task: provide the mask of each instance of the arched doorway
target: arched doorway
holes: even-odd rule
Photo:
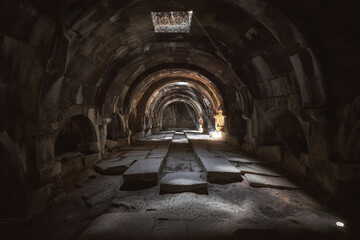
[[[188,104],[184,102],[174,102],[165,107],[162,113],[162,128],[165,130],[188,129],[193,129],[193,130],[197,129],[199,119],[198,115],[193,108],[193,107]]]

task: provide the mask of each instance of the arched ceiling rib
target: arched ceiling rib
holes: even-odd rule
[[[44,83],[46,92],[61,84],[61,94],[46,94],[48,102],[60,107],[67,106],[72,103],[79,104],[93,104],[102,108],[107,115],[129,105],[135,86],[155,71],[170,68],[172,64],[204,71],[212,76],[205,76],[214,83],[225,98],[232,98],[239,88],[246,86],[255,99],[272,96],[268,80],[295,71],[296,75],[302,77],[303,61],[307,59],[314,62],[314,73],[318,70],[318,66],[304,38],[292,22],[268,0],[247,0],[239,1],[225,0],[217,1],[207,0],[174,2],[154,1],[128,1],[124,5],[111,0],[90,3],[86,6],[79,4],[71,5],[64,9],[60,17],[68,43],[64,78],[60,81]],[[194,10],[193,23],[189,34],[155,34],[149,12],[167,10]],[[313,81],[321,93],[321,98],[313,101],[321,102],[325,97],[322,91],[321,75],[314,74]],[[300,84],[300,92],[307,98],[312,98],[314,94],[307,94],[309,87]],[[296,80],[293,84],[298,85]]]

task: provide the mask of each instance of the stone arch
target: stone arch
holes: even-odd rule
[[[128,120],[128,124],[129,128],[130,129],[132,133],[139,132],[141,132],[143,128],[141,122],[141,118],[136,115],[135,111],[131,111],[129,114]]]
[[[162,128],[167,129],[175,129],[179,128],[190,129],[197,129],[197,128],[199,124],[199,118],[200,114],[197,111],[195,107],[191,104],[185,101],[175,101],[168,104],[167,104],[161,109]],[[174,115],[174,118],[169,118],[170,113]],[[182,119],[179,123],[178,119]],[[176,115],[180,115],[183,117],[181,117]]]
[[[92,121],[88,117],[79,114],[72,117],[62,123],[62,127],[58,130],[56,139],[55,144],[55,155],[59,155],[64,154],[68,152],[74,151],[78,151],[82,153],[87,154],[95,153],[99,152],[98,139],[96,129]]]
[[[0,132],[0,218],[18,217],[22,216],[26,213],[25,192],[26,186],[26,182],[24,168],[19,157],[19,155],[15,145],[5,131]]]
[[[290,152],[293,156],[299,157],[300,153],[308,151],[308,146],[305,134],[303,129],[300,123],[294,114],[290,111],[286,109],[281,107],[272,108],[264,113],[262,113],[258,120],[258,134],[257,145],[262,146],[283,146],[286,151]]]
[[[108,139],[112,139],[114,140],[118,138],[123,138],[127,137],[124,118],[120,113],[114,113],[111,117],[111,121],[109,125],[108,123],[107,130],[107,137]]]
[[[146,114],[144,118],[144,123],[143,128],[146,133],[151,127],[150,124],[150,119],[148,115]]]

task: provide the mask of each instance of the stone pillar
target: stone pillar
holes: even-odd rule
[[[57,127],[57,123],[47,123],[45,124],[41,124],[34,126],[28,126],[28,132],[27,130],[28,140],[27,160],[28,164],[28,185],[29,189],[28,200],[28,212],[32,212],[41,209],[52,195],[61,173],[61,163],[55,161],[54,154],[54,133]]]

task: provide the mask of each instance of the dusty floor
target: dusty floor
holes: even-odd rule
[[[56,197],[41,214],[25,222],[17,222],[1,225],[0,239],[57,239],[61,240],[72,239],[265,239],[349,239],[346,228],[337,227],[336,222],[344,220],[303,190],[284,190],[264,187],[260,188],[251,187],[244,176],[244,181],[227,184],[208,184],[208,195],[189,193],[169,194],[159,195],[159,185],[146,189],[134,191],[119,191],[123,181],[123,176],[108,176],[99,174],[92,170],[89,170],[79,177],[78,188],[71,186],[62,197]],[[203,172],[201,166],[197,161],[186,138],[174,136],[175,141],[170,145],[169,152],[161,174],[176,171],[188,171]],[[142,144],[152,146],[158,141],[172,138],[172,134],[165,134],[149,137],[147,142],[142,140]],[[230,146],[226,148],[222,143],[221,150],[217,147],[213,150],[237,154]]]

